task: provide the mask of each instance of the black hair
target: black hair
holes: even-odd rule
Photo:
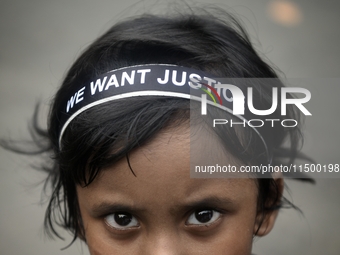
[[[84,112],[72,121],[66,130],[62,140],[62,150],[59,146],[59,124],[58,111],[60,104],[68,99],[75,86],[82,84],[105,72],[127,66],[145,64],[173,64],[201,70],[219,77],[244,78],[278,78],[276,72],[266,63],[261,58],[253,47],[246,32],[236,19],[226,13],[222,19],[205,12],[201,14],[188,13],[169,16],[144,15],[128,19],[115,25],[95,41],[82,53],[69,70],[53,101],[48,118],[48,131],[39,128],[35,114],[32,135],[39,149],[36,153],[50,153],[52,157],[51,164],[43,167],[49,173],[45,185],[51,185],[53,193],[50,198],[45,217],[45,228],[49,234],[59,236],[56,226],[60,226],[74,234],[74,240],[78,237],[85,238],[77,198],[76,185],[88,186],[103,168],[114,163],[128,155],[130,151],[148,141],[171,122],[179,125],[190,118],[190,103],[184,99],[165,97],[128,98],[99,105]],[[247,164],[266,161],[261,139],[250,129],[244,132],[241,138],[232,128],[222,127],[215,130],[224,146],[236,157]],[[281,127],[273,130],[272,141],[273,165],[278,165],[288,158],[291,162],[296,157],[300,143],[300,131],[297,127],[288,129]],[[258,179],[259,192],[258,210],[263,213],[275,210],[284,205],[285,199],[281,200],[281,195],[275,181],[271,178]],[[271,88],[258,87],[256,92],[263,110],[271,107]],[[287,118],[299,119],[297,112],[290,108]],[[290,142],[289,147],[282,147],[288,138]]]

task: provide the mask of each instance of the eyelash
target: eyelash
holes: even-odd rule
[[[132,229],[137,228],[140,226],[138,220],[132,214],[125,212],[115,212],[117,213],[113,213],[106,216],[104,218],[105,223],[110,227],[119,230],[128,230]],[[121,221],[121,224],[117,223],[117,220]],[[125,219],[122,218],[124,217]]]
[[[225,213],[223,211],[211,208],[204,208],[200,209],[197,209],[190,214],[186,222],[186,225],[189,226],[197,227],[204,226],[206,227],[213,224],[219,220]],[[200,220],[196,218],[201,215],[205,216],[201,213],[209,214],[207,215],[209,220],[205,221],[207,218],[205,220],[204,217],[199,221]],[[204,221],[203,223],[202,220]]]
[[[217,221],[223,216],[224,212],[220,210],[209,208],[203,208],[201,209],[197,209],[191,212],[185,223],[187,227],[188,226],[200,227],[201,226],[208,226],[213,224]],[[136,229],[140,227],[140,225],[136,217],[129,213],[125,212],[116,212],[107,215],[104,218],[105,223],[111,228],[122,231]],[[204,217],[200,219],[196,218],[200,216]],[[116,221],[120,221],[119,223]]]

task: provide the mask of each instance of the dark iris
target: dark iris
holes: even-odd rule
[[[195,216],[198,221],[202,223],[206,223],[210,221],[212,219],[213,215],[213,210],[203,210],[201,211],[197,211],[195,212]]]
[[[132,215],[127,213],[115,213],[114,215],[114,219],[118,225],[123,226],[127,226],[132,220]]]

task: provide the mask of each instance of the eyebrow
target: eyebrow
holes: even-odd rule
[[[235,203],[234,201],[228,198],[214,196],[210,196],[194,201],[189,202],[178,206],[178,208],[180,208],[186,210],[197,208],[212,207],[217,207],[234,205]]]
[[[117,203],[105,202],[101,202],[103,203],[95,204],[95,205],[91,207],[91,214],[93,217],[97,217],[116,212],[121,212],[136,213],[140,212],[145,211],[145,209],[137,208],[134,206],[122,203]]]
[[[171,209],[172,212],[183,210],[190,210],[199,208],[216,207],[235,205],[234,201],[228,198],[223,198],[215,196],[210,196],[194,201],[186,202],[182,204],[177,205],[176,207]],[[144,212],[147,210],[144,208],[139,208],[128,204],[120,203],[103,202],[92,206],[90,214],[94,217],[99,217],[108,214],[116,212],[127,212],[133,214]]]

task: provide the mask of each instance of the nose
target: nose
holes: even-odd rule
[[[156,232],[149,236],[144,244],[145,244],[145,250],[144,248],[145,254],[143,251],[143,255],[184,255],[183,248],[178,234],[174,233],[167,233],[162,231],[160,232]]]

